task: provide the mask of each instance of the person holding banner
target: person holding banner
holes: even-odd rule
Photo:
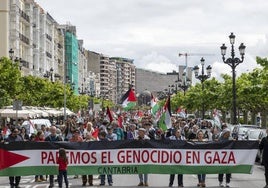
[[[175,131],[175,135],[170,136],[169,139],[172,140],[185,140],[185,137],[181,135],[181,133],[180,129],[176,129]],[[178,187],[184,187],[183,184],[183,174],[178,174]],[[172,187],[173,185],[174,180],[175,176],[175,174],[171,174],[170,176],[169,183],[169,187]]]
[[[56,130],[57,132],[57,128],[55,126],[51,126],[50,128],[50,132],[51,134],[45,138],[45,141],[54,142],[62,141],[62,138],[61,137],[57,135]],[[49,181],[50,183],[49,188],[55,187],[54,186],[54,175],[49,175]]]
[[[264,165],[265,169],[265,176],[266,186],[265,184],[264,188],[268,188],[268,129],[267,127],[266,132],[267,136],[262,139],[259,146],[259,149],[263,151],[262,157],[262,161]]]
[[[206,174],[198,174],[198,182],[197,186],[200,187],[206,187],[205,181],[206,177]],[[209,140],[205,139],[204,138],[204,134],[202,130],[198,130],[196,136],[197,134],[197,140],[192,140],[195,141],[200,142],[207,141]]]
[[[138,137],[134,138],[137,140],[150,140],[150,137],[146,135],[146,129],[144,128],[139,128],[138,131]],[[148,174],[139,174],[139,178],[140,182],[138,185],[139,186],[148,186]]]
[[[230,130],[228,128],[224,128],[221,133],[219,139],[219,141],[227,141],[231,139],[230,134]],[[232,174],[228,173],[226,175],[226,183],[225,187],[230,187],[229,183],[230,184],[231,175]],[[219,185],[220,187],[224,187],[223,182],[223,175],[225,174],[219,174],[218,177]]]
[[[23,141],[22,137],[19,134],[19,130],[16,128],[12,129],[11,128],[11,133],[7,138],[5,141],[8,142],[12,142]],[[13,188],[19,188],[19,184],[21,179],[21,176],[9,176],[10,187]]]
[[[109,141],[107,138],[107,133],[103,130],[101,130],[98,134],[99,141],[106,141],[110,142]],[[111,174],[107,174],[107,178],[109,186],[112,186],[113,185],[113,181],[112,176]],[[101,181],[100,186],[104,186],[105,184],[105,174],[101,174],[100,177]]]

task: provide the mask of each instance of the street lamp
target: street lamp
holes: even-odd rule
[[[233,105],[233,119],[232,123],[235,124],[239,123],[237,121],[236,100],[236,91],[235,76],[236,78],[235,70],[238,65],[243,62],[245,53],[245,49],[246,47],[242,42],[239,47],[239,49],[238,47],[241,57],[241,59],[235,57],[234,46],[235,40],[235,36],[232,32],[230,36],[229,36],[231,47],[231,57],[226,59],[225,57],[227,48],[224,43],[221,47],[220,46],[221,50],[222,58],[224,63],[230,66],[232,70],[232,93],[233,97],[232,101]]]
[[[183,90],[185,96],[186,89],[187,90],[190,86],[191,84],[191,80],[190,79],[186,77],[186,72],[184,72],[182,76],[182,80],[180,80],[180,79],[175,82],[178,82],[178,85],[177,86]]]
[[[14,50],[11,48],[9,51],[9,56],[12,61],[14,57]]]
[[[202,92],[204,92],[204,81],[208,80],[207,79],[211,77],[211,72],[212,68],[209,64],[209,67],[208,65],[206,69],[207,71],[207,75],[205,75],[204,71],[204,67],[205,61],[203,57],[202,57],[200,61],[201,61],[202,71],[201,69],[201,73],[202,74],[198,75],[199,71],[199,68],[200,67],[196,66],[192,69],[194,70],[195,78],[196,78],[201,81],[202,87]],[[205,109],[204,100],[202,99],[203,100],[202,103],[202,119],[204,119],[205,113]]]
[[[51,69],[45,73],[47,74],[43,75],[45,76],[43,77],[50,78],[51,82],[53,82],[53,73],[54,69],[53,68],[49,68]]]
[[[79,86],[78,90],[79,94],[84,95],[82,94],[87,94],[87,86],[84,90],[84,85],[82,82],[81,87],[81,89]]]

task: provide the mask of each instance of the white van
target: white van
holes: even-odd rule
[[[27,120],[22,123],[22,126],[26,128],[28,134],[30,134],[34,133],[34,126],[37,130],[41,129],[41,126],[44,125],[47,127],[50,127],[51,126],[51,122],[47,119],[30,119],[32,120]]]

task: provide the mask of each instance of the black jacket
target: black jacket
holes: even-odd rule
[[[263,150],[262,160],[265,165],[268,165],[268,136],[266,137],[264,137],[261,141],[259,147],[260,150]]]

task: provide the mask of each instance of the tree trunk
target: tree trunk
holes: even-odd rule
[[[244,124],[248,124],[248,115],[247,111],[243,111],[243,120]]]
[[[252,125],[256,125],[256,114],[257,113],[253,112],[251,114],[251,123]]]
[[[267,128],[268,127],[267,122],[267,114],[268,116],[267,110],[265,110],[261,112],[261,127],[263,128]]]

